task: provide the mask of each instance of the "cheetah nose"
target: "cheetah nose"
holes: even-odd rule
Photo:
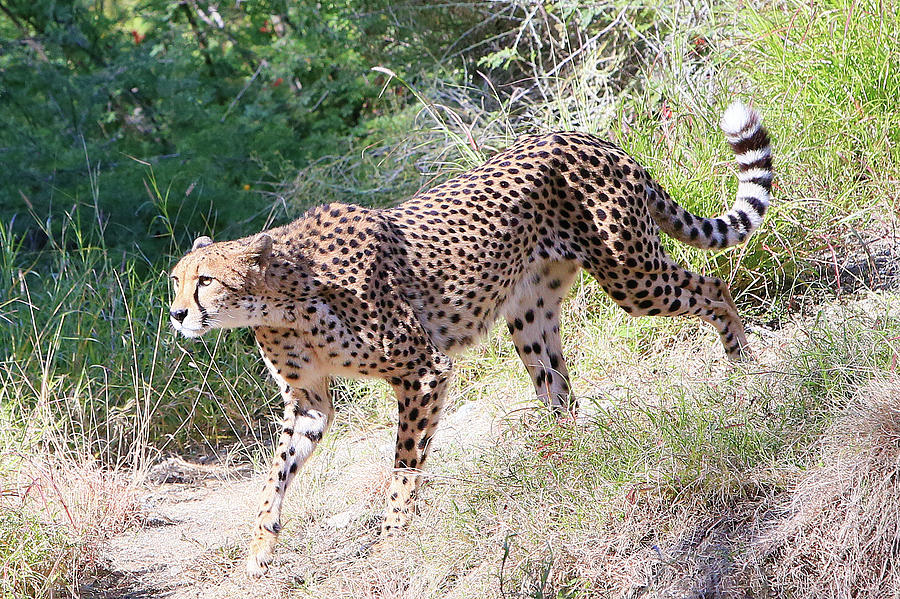
[[[188,309],[181,308],[183,309],[176,309],[170,310],[170,317],[178,322],[183,322],[186,317],[188,313]]]

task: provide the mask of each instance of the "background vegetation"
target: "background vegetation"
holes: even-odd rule
[[[716,125],[721,110],[738,96],[760,108],[776,142],[776,205],[760,233],[745,246],[712,254],[669,243],[677,260],[728,279],[745,314],[772,328],[816,311],[817,303],[865,286],[885,287],[898,198],[900,131],[895,99],[900,96],[900,14],[893,2],[847,1],[578,2],[574,0],[467,2],[356,0],[329,2],[162,0],[0,0],[0,427],[0,496],[0,562],[27,565],[0,575],[0,595],[20,596],[73,585],[93,553],[84,548],[121,524],[72,526],[72,503],[63,492],[30,511],[35,486],[47,485],[48,455],[92,469],[135,468],[139,473],[163,454],[233,446],[240,459],[253,459],[269,438],[268,416],[278,401],[243,331],[224,332],[198,344],[176,339],[168,332],[166,271],[196,234],[235,238],[296,216],[311,204],[334,200],[385,206],[479,162],[521,133],[559,129],[595,132],[620,144],[646,165],[680,202],[696,213],[715,214],[730,204],[736,184],[731,158]],[[734,481],[707,477],[710,454],[740,475],[776,463],[790,470],[806,468],[815,441],[861,384],[895,365],[896,321],[886,317],[811,337],[787,359],[799,387],[767,391],[768,402],[731,415],[746,425],[692,446],[655,485],[660,497],[680,497],[690,488],[707,511],[734,499]],[[557,466],[585,484],[558,500],[581,505],[591,487],[628,488],[655,461],[643,451],[658,426],[659,451],[698,438],[706,425],[724,418],[715,395],[707,402],[675,396],[681,418],[669,429],[654,405],[622,417],[619,431],[605,419],[579,441],[549,427],[513,426],[509,452],[523,451],[541,439],[565,448],[566,464],[547,463],[540,454],[490,454],[478,467],[501,478],[554,476]],[[692,323],[622,319],[587,277],[576,287],[570,335],[585,341],[573,367],[578,377],[612,365],[596,339],[613,336],[642,359]],[[339,394],[345,426],[386,427],[392,419],[382,388],[347,382]],[[516,372],[503,366],[515,354],[496,334],[460,364],[459,389]],[[122,493],[119,514],[131,514],[130,491]],[[489,506],[496,498],[473,495],[462,500]],[[526,594],[533,570],[516,573]],[[772,478],[766,489],[786,488]]]

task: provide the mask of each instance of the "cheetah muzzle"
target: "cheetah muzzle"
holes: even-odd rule
[[[611,143],[580,132],[525,136],[480,166],[390,209],[373,209],[335,203],[314,208],[293,223],[246,238],[215,243],[202,236],[171,272],[176,294],[170,312],[173,328],[191,338],[216,328],[251,327],[265,363],[284,398],[284,418],[271,469],[263,490],[246,568],[256,576],[266,571],[280,528],[280,509],[287,487],[328,429],[334,415],[330,385],[333,376],[378,377],[392,385],[398,401],[399,421],[394,468],[381,530],[386,536],[404,526],[413,511],[414,496],[444,402],[452,369],[451,357],[476,342],[502,316],[541,401],[558,411],[575,410],[559,334],[559,306],[579,269],[586,268],[618,305],[631,315],[696,316],[716,327],[728,357],[739,359],[747,348],[745,333],[729,291],[719,278],[697,275],[675,264],[662,248],[657,229],[698,248],[722,248],[741,243],[760,225],[769,203],[773,173],[769,138],[757,112],[737,103],[724,114],[721,125],[738,161],[739,183],[733,208],[718,218],[697,217],[676,204],[633,158]]]

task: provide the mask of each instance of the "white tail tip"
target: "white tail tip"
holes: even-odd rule
[[[758,112],[739,101],[736,101],[727,108],[721,119],[720,125],[726,135],[733,137],[744,137],[752,133],[751,129],[760,122],[760,118]]]

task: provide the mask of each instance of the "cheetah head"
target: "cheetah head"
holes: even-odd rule
[[[197,239],[188,253],[180,259],[170,274],[175,294],[170,310],[171,323],[176,330],[187,337],[197,337],[214,328],[232,328],[260,324],[254,321],[255,306],[254,289],[263,283],[264,271],[271,252],[272,238],[264,233],[253,237],[240,240],[215,243],[208,237],[204,236]]]

